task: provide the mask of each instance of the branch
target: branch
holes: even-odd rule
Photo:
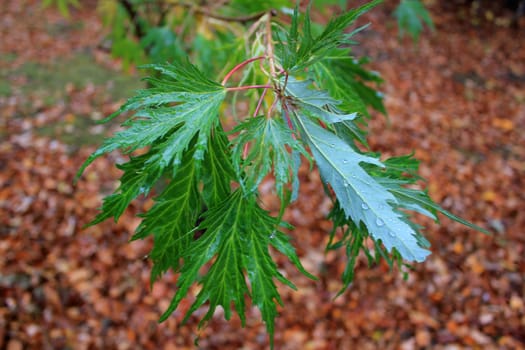
[[[136,9],[134,8],[132,3],[128,0],[119,0],[119,2],[127,12],[130,19],[133,24],[136,34],[138,38],[142,38],[146,35],[140,23],[140,18],[138,14]]]
[[[272,39],[271,19],[269,16],[266,23],[266,29],[267,49],[267,53],[269,61],[270,66],[270,70],[272,77],[276,77],[276,72],[274,59],[274,55]]]
[[[265,57],[264,56],[261,56],[257,57],[251,58],[242,62],[237,65],[229,72],[227,74],[224,78],[221,84],[223,85],[227,84],[226,83],[233,74],[240,69],[246,65],[254,61],[259,60],[265,59]]]
[[[172,3],[171,6],[180,6],[192,9],[194,12],[199,13],[207,17],[213,18],[219,20],[230,22],[238,22],[242,24],[260,19],[262,17],[268,12],[265,11],[250,15],[243,16],[237,17],[226,16],[214,13],[209,10],[205,8],[195,6],[194,4],[186,3]],[[270,12],[273,17],[278,13],[274,10],[270,11]]]
[[[270,89],[274,88],[270,85],[246,85],[248,86],[244,86],[232,87],[226,88],[226,91],[242,91],[250,89],[256,89],[261,88],[266,89]]]

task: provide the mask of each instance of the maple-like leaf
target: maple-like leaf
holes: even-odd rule
[[[132,110],[137,112],[123,124],[126,129],[105,140],[102,146],[90,156],[79,170],[79,174],[92,162],[97,158],[118,148],[127,154],[155,143],[159,158],[159,166],[164,169],[171,166],[174,173],[181,161],[181,157],[194,137],[197,136],[195,158],[199,160],[203,159],[209,134],[218,120],[218,112],[226,92],[223,86],[207,78],[194,66],[187,61],[183,61],[179,64],[175,65],[166,64],[146,66],[158,71],[161,77],[146,79],[153,87],[141,91],[134,97],[130,99],[115,113],[104,121],[107,121],[122,113]]]
[[[315,82],[322,82],[323,88],[327,90],[334,99],[340,101],[339,107],[346,112],[357,112],[364,116],[370,116],[366,107],[370,107],[386,115],[386,111],[383,102],[383,95],[371,87],[369,83],[373,83],[376,87],[383,82],[381,76],[376,72],[366,70],[363,66],[370,62],[365,58],[357,59],[352,57],[350,49],[344,48],[338,48],[330,51],[321,59],[312,66],[310,77],[311,76]]]
[[[222,201],[230,195],[232,182],[237,178],[232,163],[228,138],[221,126],[218,126],[211,135],[208,145],[208,150],[205,155],[202,170],[199,175],[202,180],[203,186],[203,190],[201,194],[205,203],[209,207],[213,207]]]
[[[284,234],[277,229],[279,221],[260,208],[255,195],[246,195],[239,188],[223,201],[206,212],[198,229],[204,231],[203,235],[195,241],[183,252],[184,261],[177,284],[178,289],[168,309],[161,317],[161,321],[166,319],[177,307],[188,291],[191,285],[198,282],[203,286],[187,313],[186,319],[199,307],[208,302],[209,308],[202,320],[201,324],[211,318],[217,306],[221,306],[224,310],[226,320],[231,317],[231,306],[233,305],[243,324],[245,320],[245,296],[250,295],[254,304],[259,308],[273,344],[274,320],[277,314],[277,304],[283,304],[273,279],[275,279],[295,289],[293,284],[289,281],[277,270],[277,266],[270,255],[268,247],[272,245],[287,256],[306,275],[313,278],[301,266],[293,248]],[[199,274],[203,266],[214,258],[216,257],[212,265],[203,275]],[[249,289],[243,272],[246,271],[250,285]]]
[[[422,178],[418,175],[419,161],[412,154],[408,155],[388,158],[383,162],[384,168],[380,168],[373,166],[365,166],[365,169],[383,186],[391,193],[395,196],[398,202],[397,207],[403,209],[417,212],[439,222],[438,213],[440,213],[452,220],[456,221],[466,226],[483,233],[490,234],[487,230],[479,226],[469,222],[451,213],[440,206],[431,199],[426,190],[405,187],[408,185],[413,185]]]
[[[103,204],[100,212],[93,221],[88,224],[89,226],[97,224],[111,217],[117,222],[119,218],[123,213],[132,200],[141,195],[148,195],[151,189],[156,182],[162,175],[163,171],[158,162],[158,156],[154,149],[146,154],[139,156],[130,158],[130,161],[122,164],[118,164],[117,167],[124,172],[120,180],[120,186],[116,189],[114,193],[104,198]]]
[[[157,27],[149,28],[144,36],[141,40],[140,44],[148,54],[153,62],[168,62],[184,56],[183,46],[180,39],[170,27],[165,26],[163,27]]]
[[[295,139],[293,134],[282,120],[260,116],[251,118],[237,126],[232,132],[240,134],[232,142],[233,163],[237,172],[239,180],[247,193],[255,192],[261,182],[272,170],[275,176],[277,193],[283,202],[285,202],[285,191],[287,184],[294,182],[292,199],[296,197],[298,186],[297,174],[300,161],[299,155],[309,156],[301,143]],[[246,146],[250,147],[244,159],[242,155]]]
[[[133,239],[142,239],[151,234],[154,236],[154,246],[149,255],[154,264],[151,274],[151,282],[169,269],[178,270],[182,254],[189,246],[193,236],[186,234],[193,229],[200,213],[198,209],[201,205],[201,198],[199,192],[195,163],[191,161],[192,152],[187,152],[184,157],[175,177],[155,200],[153,207],[145,214],[141,215],[143,219],[136,230]]]
[[[285,89],[293,98],[289,105],[283,107],[293,112],[296,117],[294,121],[298,124],[303,139],[309,147],[319,168],[324,181],[330,184],[347,217],[351,218],[357,225],[362,221],[375,240],[380,240],[390,252],[394,247],[407,261],[424,261],[429,252],[418,244],[418,232],[413,230],[403,214],[396,210],[397,202],[396,197],[391,193],[362,167],[361,163],[372,164],[381,167],[385,167],[377,158],[361,154],[357,148],[335,134],[313,123],[312,119],[320,119],[331,127],[352,120],[356,115],[334,113],[338,102],[329,97],[327,93],[313,89],[309,89],[309,82],[305,81],[301,82],[291,78]]]
[[[290,29],[287,33],[277,33],[278,44],[276,46],[276,52],[281,62],[282,67],[290,73],[299,71],[323,58],[327,52],[337,47],[342,44],[347,43],[349,36],[345,35],[344,30],[360,16],[367,11],[378,5],[383,0],[373,0],[357,8],[347,11],[341,15],[330,20],[319,35],[314,37],[308,7],[302,26],[302,34],[299,30],[299,11],[297,5],[292,18]]]
[[[416,238],[417,234],[407,222],[405,217],[394,208],[398,202],[392,194],[361,167],[360,163],[368,163],[383,167],[382,163],[376,158],[364,155],[359,153],[336,135],[315,124],[306,116],[299,111],[296,115],[304,139],[310,147],[324,181],[330,184],[345,213],[357,224],[363,222],[374,239],[382,242],[388,250],[395,248],[407,261],[423,261],[430,252],[419,245]]]
[[[312,88],[312,81],[300,81],[290,76],[286,84],[286,93],[295,98],[295,102],[299,108],[301,108],[304,112],[322,120],[323,122],[331,124],[344,121],[349,121],[353,120],[357,117],[357,113],[344,113],[337,107],[341,102],[332,98],[327,92]]]

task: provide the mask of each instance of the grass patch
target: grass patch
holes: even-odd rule
[[[112,70],[95,63],[91,54],[87,53],[80,53],[68,59],[62,59],[51,64],[44,64],[29,62],[14,70],[0,69],[0,93],[4,96],[8,96],[14,93],[15,89],[11,85],[10,81],[17,77],[22,77],[27,82],[19,87],[21,93],[25,95],[35,95],[43,97],[46,101],[49,96],[53,101],[67,97],[65,88],[67,84],[72,84],[78,88],[84,87],[88,84],[94,84],[97,88],[106,90],[113,100],[117,100],[126,98],[132,95],[135,90],[143,88],[144,84],[140,81],[139,77]]]

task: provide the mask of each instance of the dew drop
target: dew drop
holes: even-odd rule
[[[361,204],[361,208],[364,210],[368,210],[369,208],[369,206],[365,203],[364,202]]]
[[[270,234],[269,238],[272,239],[275,237],[275,231],[274,231]]]
[[[390,232],[387,234],[391,235],[389,236],[394,238],[395,236],[395,235],[392,231],[388,231]]]
[[[383,220],[379,218],[377,218],[376,221],[377,226],[383,226],[385,224]]]
[[[346,159],[344,159],[343,162],[345,164],[347,164],[349,161]]]
[[[348,182],[344,181],[346,182],[343,183],[344,187],[348,187],[349,186]]]

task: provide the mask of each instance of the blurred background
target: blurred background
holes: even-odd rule
[[[353,49],[354,55],[371,57],[369,68],[380,73],[385,81],[381,86],[388,119],[376,112],[369,124],[371,148],[390,156],[415,152],[432,198],[450,212],[489,229],[494,235],[486,236],[443,218],[440,226],[421,217],[433,254],[410,273],[407,280],[384,264],[368,268],[364,259],[358,263],[355,280],[347,292],[334,300],[345,264],[344,252],[324,252],[332,224],[325,218],[331,204],[323,195],[318,173],[301,168],[300,198],[283,218],[295,226],[294,243],[307,270],[320,278],[316,283],[307,279],[283,258],[276,256],[283,273],[300,289],[279,288],[285,304],[276,320],[275,349],[525,349],[525,25],[518,1],[424,1],[436,30],[424,29],[416,43],[409,34],[400,38],[395,11],[400,2],[391,0],[365,15],[358,23],[372,25],[354,38],[361,43]],[[186,300],[164,324],[156,323],[174,295],[176,276],[169,274],[149,288],[150,261],[145,257],[151,247],[151,240],[127,242],[140,220],[134,215],[152,206],[151,200],[136,201],[117,223],[108,221],[94,227],[81,229],[95,216],[103,198],[117,187],[119,172],[111,165],[123,159],[117,153],[93,163],[76,187],[71,180],[82,162],[118,124],[100,125],[95,122],[115,111],[135,90],[145,87],[134,65],[141,62],[140,54],[115,57],[115,40],[96,1],[79,1],[77,6],[62,7],[60,0],[45,9],[38,0],[0,1],[0,349],[268,349],[266,330],[255,309],[249,312],[245,329],[236,316],[228,323],[219,312],[203,330],[198,330],[199,310],[185,326],[180,323],[191,302]],[[328,19],[337,9],[336,5],[313,14],[316,19]],[[262,187],[263,202],[276,200]],[[121,46],[119,50],[133,53],[134,47]]]

